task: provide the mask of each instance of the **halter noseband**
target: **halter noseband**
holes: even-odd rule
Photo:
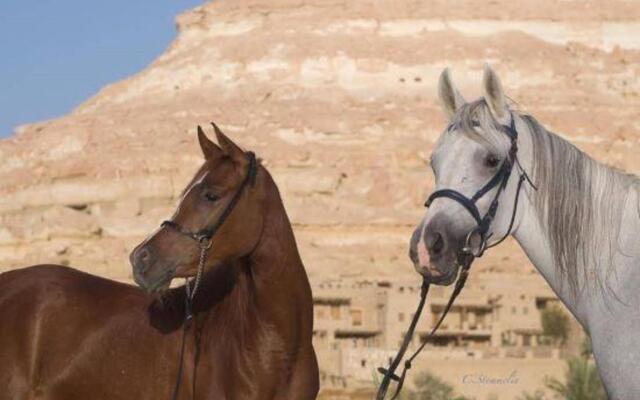
[[[453,189],[443,189],[433,192],[424,204],[428,208],[435,199],[445,197],[455,201],[464,207],[474,219],[477,226],[468,233],[463,251],[479,258],[487,248],[492,247],[502,242],[511,232],[515,216],[519,194],[522,183],[526,180],[535,188],[525,171],[521,168],[517,156],[518,149],[517,145],[518,133],[515,127],[515,119],[512,114],[510,125],[501,125],[503,132],[509,137],[511,145],[506,158],[498,170],[491,179],[470,198]],[[506,187],[515,164],[519,166],[520,174],[512,218],[507,233],[498,241],[487,247],[487,242],[490,237],[489,230],[497,212],[500,195]],[[486,213],[482,217],[477,206],[477,201],[496,187],[498,188],[494,197]],[[474,251],[471,244],[474,233],[480,236],[480,243],[478,249]]]

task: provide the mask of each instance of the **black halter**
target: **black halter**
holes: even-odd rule
[[[192,311],[192,303],[199,285],[203,272],[207,253],[212,244],[212,239],[216,233],[224,223],[238,203],[244,190],[249,184],[254,185],[257,173],[257,161],[254,152],[247,152],[249,163],[246,176],[216,222],[212,225],[195,232],[186,229],[174,221],[170,220],[166,220],[162,222],[161,227],[168,227],[185,236],[197,242],[200,248],[200,258],[196,278],[191,289],[191,282],[187,281],[185,285],[186,294],[185,299],[185,315],[183,323],[183,330],[178,372],[172,398],[173,400],[177,400],[181,381],[183,376],[184,358],[186,339],[186,334],[193,316]]]
[[[535,189],[537,189],[519,163],[517,156],[517,142],[518,134],[515,128],[515,119],[512,114],[510,126],[502,125],[503,130],[511,140],[511,146],[508,155],[495,175],[480,189],[470,199],[460,192],[450,189],[443,189],[433,192],[425,203],[426,208],[437,198],[444,197],[454,200],[464,207],[476,221],[477,226],[468,233],[465,245],[457,260],[461,267],[460,274],[447,304],[442,314],[418,349],[405,361],[401,374],[397,375],[395,371],[399,366],[412,339],[418,321],[421,315],[428,294],[429,284],[425,277],[423,281],[419,304],[398,352],[387,368],[380,367],[377,371],[384,376],[377,392],[376,400],[384,400],[391,381],[398,382],[392,400],[397,398],[401,391],[408,371],[411,367],[414,360],[424,348],[430,338],[434,335],[465,285],[472,262],[477,258],[481,257],[486,249],[498,245],[510,235],[515,220],[521,187],[525,180]],[[487,247],[487,241],[492,234],[488,233],[498,208],[500,195],[506,187],[515,164],[519,168],[520,174],[515,197],[513,211],[507,232],[501,239]],[[485,215],[481,216],[476,204],[478,200],[495,187],[498,189]],[[474,251],[471,241],[475,233],[480,236],[480,246]]]
[[[517,144],[518,135],[515,125],[515,119],[512,114],[510,125],[502,125],[502,131],[509,137],[511,144],[507,157],[493,177],[470,198],[459,192],[452,189],[443,189],[433,192],[424,204],[428,208],[435,199],[445,197],[454,200],[465,208],[474,219],[477,225],[467,236],[465,246],[465,252],[471,252],[476,257],[480,257],[486,249],[494,246],[500,243],[510,234],[513,227],[521,185],[526,180],[535,188],[525,171],[521,168],[517,156],[518,149]],[[517,164],[520,174],[512,217],[506,234],[498,241],[487,247],[487,242],[491,235],[489,231],[498,209],[500,196],[506,187],[513,169]],[[476,202],[497,186],[497,190],[486,213],[481,217]],[[480,243],[475,251],[471,243],[474,235],[479,235]]]

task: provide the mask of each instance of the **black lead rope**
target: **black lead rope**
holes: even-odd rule
[[[172,400],[177,400],[182,379],[184,367],[184,358],[186,343],[186,338],[193,315],[191,309],[191,297],[189,293],[189,283],[187,283],[186,286],[187,295],[185,297],[185,317],[183,323],[181,346],[179,361],[178,371],[176,380],[172,396]]]
[[[401,346],[396,356],[390,365],[388,369],[381,367],[378,368],[378,372],[384,375],[383,379],[378,390],[377,399],[383,400],[387,391],[391,380],[398,381],[399,383],[396,392],[398,394],[401,388],[401,378],[395,375],[395,371],[400,363],[411,341],[416,326],[425,304],[429,288],[429,284],[425,278],[424,280],[421,289],[420,301],[410,325],[408,332],[406,333]],[[410,362],[408,366],[406,362],[402,375],[402,382],[404,379],[405,371],[410,368]]]
[[[396,390],[390,400],[395,400],[402,390],[407,373],[412,366],[414,360],[424,348],[428,342],[434,335],[450,310],[454,302],[464,287],[467,280],[470,267],[475,257],[470,254],[462,256],[462,260],[461,271],[453,291],[445,308],[441,316],[428,335],[418,348],[405,362],[400,377],[395,372],[407,349],[415,332],[415,328],[420,317],[428,294],[429,284],[425,278],[423,281],[420,300],[415,314],[410,325],[409,329],[405,335],[402,345],[393,361],[388,369],[382,367],[378,368],[378,372],[383,374],[383,379],[379,387],[376,400],[384,400],[392,380],[397,382]]]

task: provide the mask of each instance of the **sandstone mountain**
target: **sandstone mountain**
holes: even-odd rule
[[[492,1],[481,7],[476,1],[414,0],[376,1],[350,0],[272,0],[218,0],[187,12],[177,17],[178,36],[165,53],[139,74],[105,88],[65,117],[22,126],[12,138],[0,141],[0,270],[44,262],[64,263],[119,280],[131,279],[127,256],[132,247],[172,212],[175,200],[201,161],[195,136],[195,125],[216,121],[235,141],[260,155],[278,183],[293,222],[304,260],[313,280],[340,276],[386,277],[415,275],[406,255],[410,232],[425,210],[420,206],[433,184],[426,160],[445,123],[436,100],[436,79],[443,68],[451,65],[456,83],[468,99],[479,95],[482,64],[489,61],[501,76],[508,94],[525,110],[599,160],[633,172],[640,170],[640,116],[640,3],[628,1]],[[531,267],[514,243],[506,243],[477,264],[480,270],[531,273]]]

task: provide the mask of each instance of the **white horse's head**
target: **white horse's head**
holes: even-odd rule
[[[465,208],[467,201],[440,195],[433,199],[424,217],[413,233],[410,244],[410,256],[417,271],[432,283],[447,285],[454,281],[458,273],[462,255],[467,251],[480,252],[484,249],[481,236],[489,242],[493,242],[508,234],[514,207],[518,175],[515,163],[514,140],[510,134],[517,126],[514,114],[510,111],[498,77],[490,67],[485,66],[483,84],[484,97],[468,104],[454,87],[447,69],[441,74],[438,92],[441,104],[449,123],[440,137],[432,154],[430,163],[435,177],[436,190],[448,189],[462,195],[473,204]],[[499,203],[484,235],[478,235],[478,216],[483,220],[496,197]],[[483,188],[488,189],[479,199],[473,199]],[[503,172],[503,176],[498,179],[493,178]],[[487,184],[493,180],[495,185]],[[506,163],[511,163],[505,170]],[[477,212],[474,218],[474,207]]]

